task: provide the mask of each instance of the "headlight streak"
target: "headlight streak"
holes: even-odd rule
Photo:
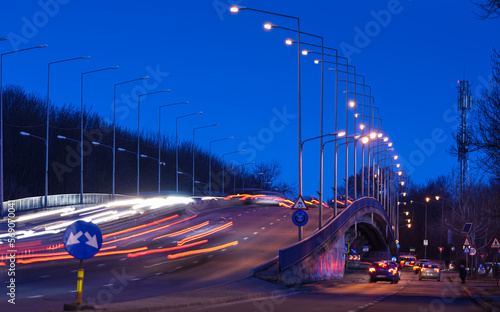
[[[202,227],[209,225],[209,221],[206,221],[206,222],[190,227],[183,230],[182,230],[164,235],[162,236],[156,237],[152,240],[162,239],[160,238],[169,237],[173,237],[181,235],[191,231],[193,231]]]
[[[97,206],[89,207],[72,211],[70,212],[66,212],[59,215],[62,217],[69,216],[74,214],[78,214],[84,212],[85,212],[102,208],[104,208],[107,206],[105,205],[99,205]]]
[[[212,234],[227,228],[233,225],[233,223],[232,221],[223,225],[210,230],[202,233],[187,237],[177,242],[177,245],[180,246],[188,242],[205,237]]]
[[[106,234],[103,235],[103,239],[107,238],[111,236],[115,236],[121,234],[127,233],[135,230],[144,228],[152,225],[156,225],[165,221],[167,221],[178,217],[180,215],[176,214],[171,216],[170,216],[160,220],[154,221],[149,223],[134,227],[119,231]]]
[[[183,249],[199,245],[204,244],[208,242],[208,240],[204,240],[190,244],[185,245],[183,246],[179,246],[166,248],[150,250],[145,251],[137,253],[131,253],[127,255],[128,258],[132,258],[145,255],[157,253],[161,253],[176,250]]]
[[[18,217],[15,221],[17,222],[21,222],[31,220],[48,216],[56,214],[59,214],[67,212],[73,211],[76,209],[73,207],[65,208],[54,210],[36,213],[31,214]]]
[[[111,241],[105,242],[103,242],[103,245],[106,244],[114,243],[120,241],[127,240],[131,238],[136,237],[150,233],[156,231],[166,228],[179,223],[184,222],[193,218],[197,216],[198,215],[195,215],[182,220],[177,221],[173,223],[157,228],[149,230],[131,235],[117,239]]]
[[[184,257],[186,256],[210,252],[223,249],[228,247],[237,245],[239,241],[233,241],[233,242],[218,246],[214,247],[196,250],[189,251],[170,255],[168,255],[168,259],[176,259],[180,257]]]
[[[30,258],[41,257],[39,258],[68,255],[70,254],[66,251],[62,251],[60,252],[46,253],[42,253],[36,254],[38,253],[26,254],[22,254],[16,255],[16,259]],[[118,247],[116,246],[110,246],[102,248],[101,248],[99,252],[101,252],[107,250],[115,249]],[[25,251],[19,251],[16,253],[22,253]]]

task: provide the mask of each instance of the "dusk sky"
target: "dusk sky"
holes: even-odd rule
[[[201,111],[203,115],[182,119],[179,124],[179,138],[191,141],[193,128],[217,123],[221,126],[197,131],[196,141],[208,150],[209,141],[230,136],[236,139],[213,144],[213,152],[219,155],[245,148],[246,153],[229,155],[225,159],[242,163],[277,160],[283,167],[282,181],[297,183],[297,48],[284,45],[285,38],[296,39],[296,34],[280,29],[265,31],[262,24],[269,22],[283,27],[296,29],[296,20],[248,11],[231,14],[228,5],[233,4],[299,17],[302,31],[325,37],[325,46],[339,49],[339,55],[349,57],[351,63],[371,87],[385,129],[399,156],[403,159],[404,169],[418,184],[437,175],[449,173],[459,162],[446,151],[453,143],[452,134],[457,124],[457,81],[464,78],[472,83],[472,95],[476,97],[487,84],[490,73],[490,56],[494,48],[499,48],[500,19],[480,20],[475,16],[476,7],[469,1],[326,1],[202,0],[194,1],[80,1],[58,0],[25,1],[3,0],[0,12],[0,35],[10,39],[0,42],[0,53],[48,43],[48,47],[3,57],[3,84],[16,84],[46,99],[48,62],[89,55],[91,59],[55,64],[51,67],[50,97],[55,106],[71,103],[80,108],[80,73],[118,65],[120,69],[86,75],[84,97],[86,106],[111,121],[114,84],[150,75],[149,81],[118,86],[117,119],[119,125],[137,131],[137,94],[168,89],[172,92],[141,98],[141,130],[158,133],[158,105],[186,101],[190,104],[170,107],[162,110],[162,133],[174,136],[175,117]],[[309,55],[301,57],[303,140],[320,135],[320,66],[313,63],[317,56]],[[304,148],[304,194],[315,194],[318,189],[319,142],[309,142]],[[327,70],[330,64],[325,66],[325,133],[334,131],[334,72]],[[325,149],[325,198],[332,198],[333,174],[333,145]],[[339,83],[339,129],[345,129],[345,83]],[[339,185],[342,181],[345,151],[341,149],[339,161]],[[317,38],[303,36],[300,41],[321,44]],[[349,132],[353,131],[351,110]]]

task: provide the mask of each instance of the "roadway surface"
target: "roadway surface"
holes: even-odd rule
[[[350,284],[338,285],[331,287],[326,283],[315,286],[314,290],[304,292],[300,291],[287,296],[277,297],[260,300],[251,300],[244,302],[207,307],[184,309],[182,311],[231,312],[236,311],[241,312],[316,311],[355,312],[359,311],[378,312],[396,311],[405,312],[442,312],[446,311],[457,312],[479,312],[484,310],[475,303],[458,285],[450,282],[443,272],[441,283],[434,280],[418,280],[418,276],[411,272],[403,271],[401,281],[397,284],[390,284],[390,282],[383,282],[369,283],[366,275],[365,281]]]
[[[249,275],[249,270],[276,256],[279,249],[295,243],[297,239],[297,228],[290,219],[292,211],[285,207],[247,205],[199,212],[191,210],[184,215],[158,210],[147,211],[99,226],[105,236],[102,248],[112,248],[105,252],[119,252],[115,255],[97,256],[82,262],[85,272],[83,298],[85,304],[97,305],[146,298],[205,287],[243,278]],[[0,311],[33,311],[61,309],[64,303],[73,303],[76,295],[76,276],[79,263],[78,259],[63,259],[43,262],[17,263],[16,272],[16,305],[7,304],[6,291],[1,294]],[[43,245],[55,245],[62,243],[62,233],[32,238],[42,241]],[[23,228],[39,229],[54,222],[54,218],[44,218],[24,224]],[[317,209],[310,211],[310,222],[304,228],[305,237],[316,229]],[[1,269],[0,278],[5,288],[8,280],[6,270]],[[46,252],[64,253],[64,248],[60,247]],[[156,253],[141,254],[145,248]],[[120,209],[129,209],[131,205],[126,205]],[[56,222],[68,222],[67,218]],[[195,254],[180,254],[187,251]]]

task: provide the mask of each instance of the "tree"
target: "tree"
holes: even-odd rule
[[[480,12],[475,14],[481,19],[496,18],[500,16],[500,0],[484,0],[480,2],[472,2],[479,8]]]

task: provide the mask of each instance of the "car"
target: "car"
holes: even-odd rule
[[[416,257],[408,255],[404,255],[406,256],[400,256],[399,258],[399,262],[401,267],[413,267],[415,264],[417,260]]]
[[[428,259],[419,259],[416,264],[413,266],[413,270],[415,274],[418,274],[420,272],[420,268],[425,264],[431,263],[432,261]]]
[[[429,263],[427,264],[423,264],[421,268],[420,269],[419,276],[419,280],[426,279],[437,279],[438,283],[440,280],[440,270],[438,265],[433,263]]]
[[[390,281],[392,285],[394,283],[398,283],[400,279],[399,270],[397,264],[392,263],[387,261],[380,261],[372,264],[369,269],[370,275],[370,284],[379,281]]]

